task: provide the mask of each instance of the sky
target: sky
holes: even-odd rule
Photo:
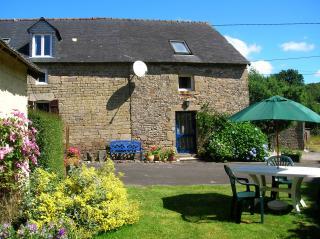
[[[316,83],[320,82],[320,0],[314,0],[195,0],[163,0],[159,1],[153,0],[92,0],[88,1],[74,0],[56,0],[48,1],[30,0],[26,1],[20,0],[2,1],[0,19],[17,18],[66,18],[99,17],[149,19],[192,21],[203,21],[211,24],[251,62],[251,66],[266,76],[287,69],[297,69],[304,77],[305,83]],[[217,26],[223,24],[237,24],[246,23],[250,24],[265,23],[304,23],[306,22],[319,24],[268,26]],[[301,58],[299,59],[287,59],[288,58]],[[275,59],[285,59],[287,60],[273,60]]]

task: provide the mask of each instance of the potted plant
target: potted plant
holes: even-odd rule
[[[154,156],[150,150],[148,150],[145,155],[146,160],[150,162],[154,161]]]
[[[158,161],[160,158],[161,147],[155,146],[154,145],[152,146],[147,150],[145,154],[145,158],[149,161]]]
[[[161,149],[159,153],[160,159],[160,160],[164,162],[168,161],[168,154],[169,152],[167,148],[162,148],[164,149]]]
[[[78,148],[76,147],[69,147],[67,151],[67,152],[66,156],[64,160],[64,164],[67,173],[75,167],[78,167],[80,163],[80,152]]]
[[[176,159],[175,155],[176,155],[175,149],[174,148],[170,148],[168,152],[168,160],[171,161],[175,161]]]
[[[155,146],[151,146],[150,150],[153,155],[154,155],[154,159],[155,161],[159,161],[160,159],[160,157],[161,147]]]

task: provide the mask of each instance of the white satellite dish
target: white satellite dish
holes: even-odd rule
[[[147,72],[148,71],[147,66],[143,61],[135,61],[133,64],[133,70],[135,75],[139,77],[144,77]]]

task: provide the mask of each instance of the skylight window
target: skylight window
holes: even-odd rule
[[[3,41],[7,44],[9,44],[11,39],[9,38],[2,38]]]
[[[175,53],[175,54],[179,54],[190,55],[191,53],[191,52],[187,45],[185,41],[171,40],[170,39],[170,43]]]

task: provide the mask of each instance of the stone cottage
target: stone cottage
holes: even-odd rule
[[[13,110],[18,110],[26,115],[27,115],[28,96],[27,93],[27,75],[31,75],[34,77],[38,77],[42,74],[38,67],[27,60],[20,54],[14,50],[9,47],[4,41],[0,39],[0,117],[5,117],[11,114]]]
[[[219,33],[208,23],[194,22],[98,18],[80,19],[22,19],[0,20],[0,37],[9,39],[9,44],[39,66],[47,74],[37,79],[28,79],[28,93],[30,105],[36,108],[59,113],[70,132],[70,144],[78,146],[84,151],[95,152],[99,149],[103,149],[110,140],[121,139],[137,139],[142,141],[144,146],[153,144],[176,147],[179,153],[196,153],[196,137],[195,114],[205,103],[218,112],[233,113],[248,105],[247,67],[248,61]],[[145,61],[149,71],[143,78],[133,75],[132,64],[137,60]]]

